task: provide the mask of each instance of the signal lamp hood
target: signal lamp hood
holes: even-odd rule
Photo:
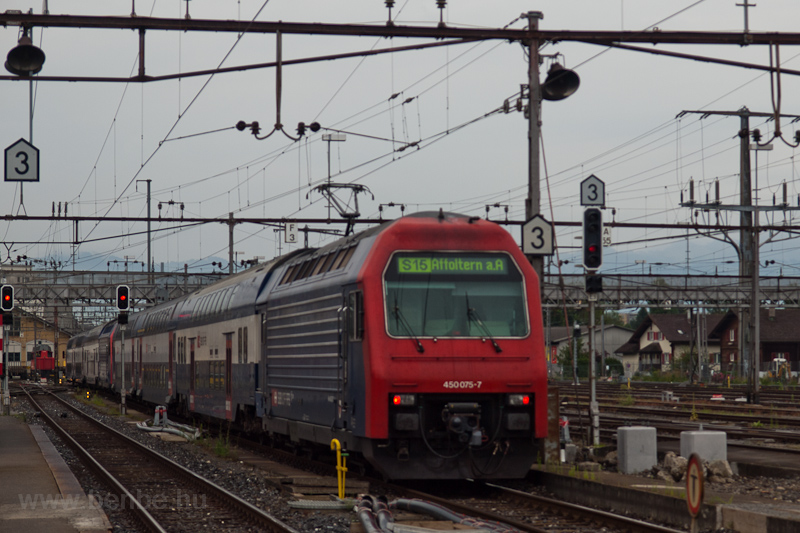
[[[19,44],[8,53],[5,65],[6,70],[13,74],[20,76],[28,76],[38,73],[42,68],[45,58],[44,52],[39,48],[33,45],[31,40],[26,30],[24,34],[19,40]]]
[[[580,83],[580,78],[574,71],[564,68],[558,63],[553,63],[548,72],[547,78],[541,86],[542,97],[544,100],[555,101],[564,99],[576,92]]]

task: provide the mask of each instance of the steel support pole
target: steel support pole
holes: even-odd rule
[[[152,242],[151,231],[151,178],[146,180],[147,192],[147,263],[148,281],[151,285],[153,282],[153,273],[152,264],[151,243]]]
[[[121,347],[120,351],[121,371],[121,396],[120,413],[123,417],[127,414],[126,401],[125,366],[125,340],[124,333],[127,326],[123,325],[121,327]]]
[[[596,295],[591,295],[589,302],[589,306],[590,314],[588,331],[589,339],[588,343],[589,347],[589,357],[590,361],[589,368],[590,394],[590,404],[589,404],[592,441],[594,446],[599,446],[599,407],[596,395],[596,372],[595,349],[595,341],[594,337],[595,331],[595,313]]]
[[[740,116],[740,206],[752,206],[751,160],[749,142],[750,133],[749,126],[750,111],[745,107],[739,110]],[[743,209],[740,214],[740,258],[739,275],[743,281],[752,278],[754,262],[753,225],[753,212]],[[748,381],[748,400],[752,402],[754,391],[754,385],[752,381],[754,360],[753,343],[753,317],[752,313],[753,305],[748,308],[743,308],[743,312],[740,318],[740,334],[742,338],[742,351],[741,356],[742,364],[749,364]]]
[[[539,41],[535,38],[527,42],[529,50],[528,84],[529,88],[528,117],[529,124],[528,135],[529,146],[528,195],[526,202],[526,220],[529,220],[540,212],[540,156],[539,147],[540,131],[541,93],[539,78],[540,59],[539,54]],[[529,256],[530,261],[540,281],[540,294],[543,286],[543,256]],[[543,18],[543,13],[536,11],[527,12],[529,31],[533,32],[538,31],[538,21]]]
[[[753,333],[751,350],[752,360],[751,369],[752,367],[752,403],[758,404],[760,392],[760,291],[759,279],[760,275],[758,222],[759,214],[757,205],[753,213],[753,260],[752,283],[751,320]]]
[[[579,385],[578,370],[578,344],[580,336],[580,327],[577,321],[574,325],[573,336],[573,385]]]
[[[231,276],[234,272],[234,216],[232,212],[229,215],[229,273]]]
[[[5,415],[10,415],[10,394],[8,380],[9,371],[7,354],[8,350],[7,333],[7,327],[5,321],[0,313],[0,324],[2,324],[2,351],[3,373],[3,378],[2,382],[3,386],[2,399],[2,413]]]

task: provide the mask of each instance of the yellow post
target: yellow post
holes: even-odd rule
[[[342,454],[341,449],[341,445],[337,438],[331,441],[331,450],[336,450],[337,458],[337,465],[336,467],[337,471],[338,495],[339,499],[344,499],[345,493],[345,473],[347,472],[345,455]]]
[[[727,377],[728,385],[729,390],[731,387],[731,378],[729,374]]]

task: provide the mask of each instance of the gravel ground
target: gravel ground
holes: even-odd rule
[[[352,512],[318,511],[297,510],[289,508],[287,498],[265,480],[265,476],[259,469],[235,460],[219,458],[203,447],[185,443],[165,442],[139,430],[124,417],[106,415],[73,399],[72,404],[91,413],[102,422],[135,439],[185,467],[215,482],[226,489],[241,496],[299,531],[306,532],[347,533],[356,517]],[[736,476],[727,483],[707,483],[706,490],[720,493],[743,494],[779,501],[800,503],[800,476],[789,478],[744,478]],[[24,415],[28,423],[41,425],[74,473],[87,494],[94,495],[102,502],[109,502],[108,494],[103,484],[89,472],[60,439],[35,413],[27,401],[18,400],[11,406],[13,411]],[[125,533],[135,533],[137,529],[127,516],[114,508],[104,505],[104,509],[114,527],[114,532]],[[641,474],[647,478],[654,474]],[[215,531],[210,528],[205,531]]]
[[[353,512],[317,511],[294,510],[288,507],[287,500],[273,486],[266,482],[264,474],[258,469],[238,461],[220,458],[200,446],[184,443],[166,442],[138,429],[122,417],[105,415],[73,399],[71,403],[85,411],[90,411],[93,416],[105,424],[144,444],[192,471],[213,481],[227,490],[238,495],[301,532],[346,533],[350,531],[350,522],[356,519]],[[88,495],[95,495],[101,503],[110,501],[106,488],[75,456],[70,449],[35,413],[28,402],[20,399],[11,406],[14,412],[24,414],[28,423],[41,425],[65,460]],[[137,533],[137,524],[115,508],[104,504],[103,508],[114,527],[114,533]],[[210,532],[216,531],[211,527],[203,530]]]

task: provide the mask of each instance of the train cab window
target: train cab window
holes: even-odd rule
[[[523,337],[529,333],[529,329],[523,276],[510,256],[504,253],[461,252],[457,253],[429,252],[403,252],[393,255],[384,277],[384,293],[388,334],[400,337]]]

